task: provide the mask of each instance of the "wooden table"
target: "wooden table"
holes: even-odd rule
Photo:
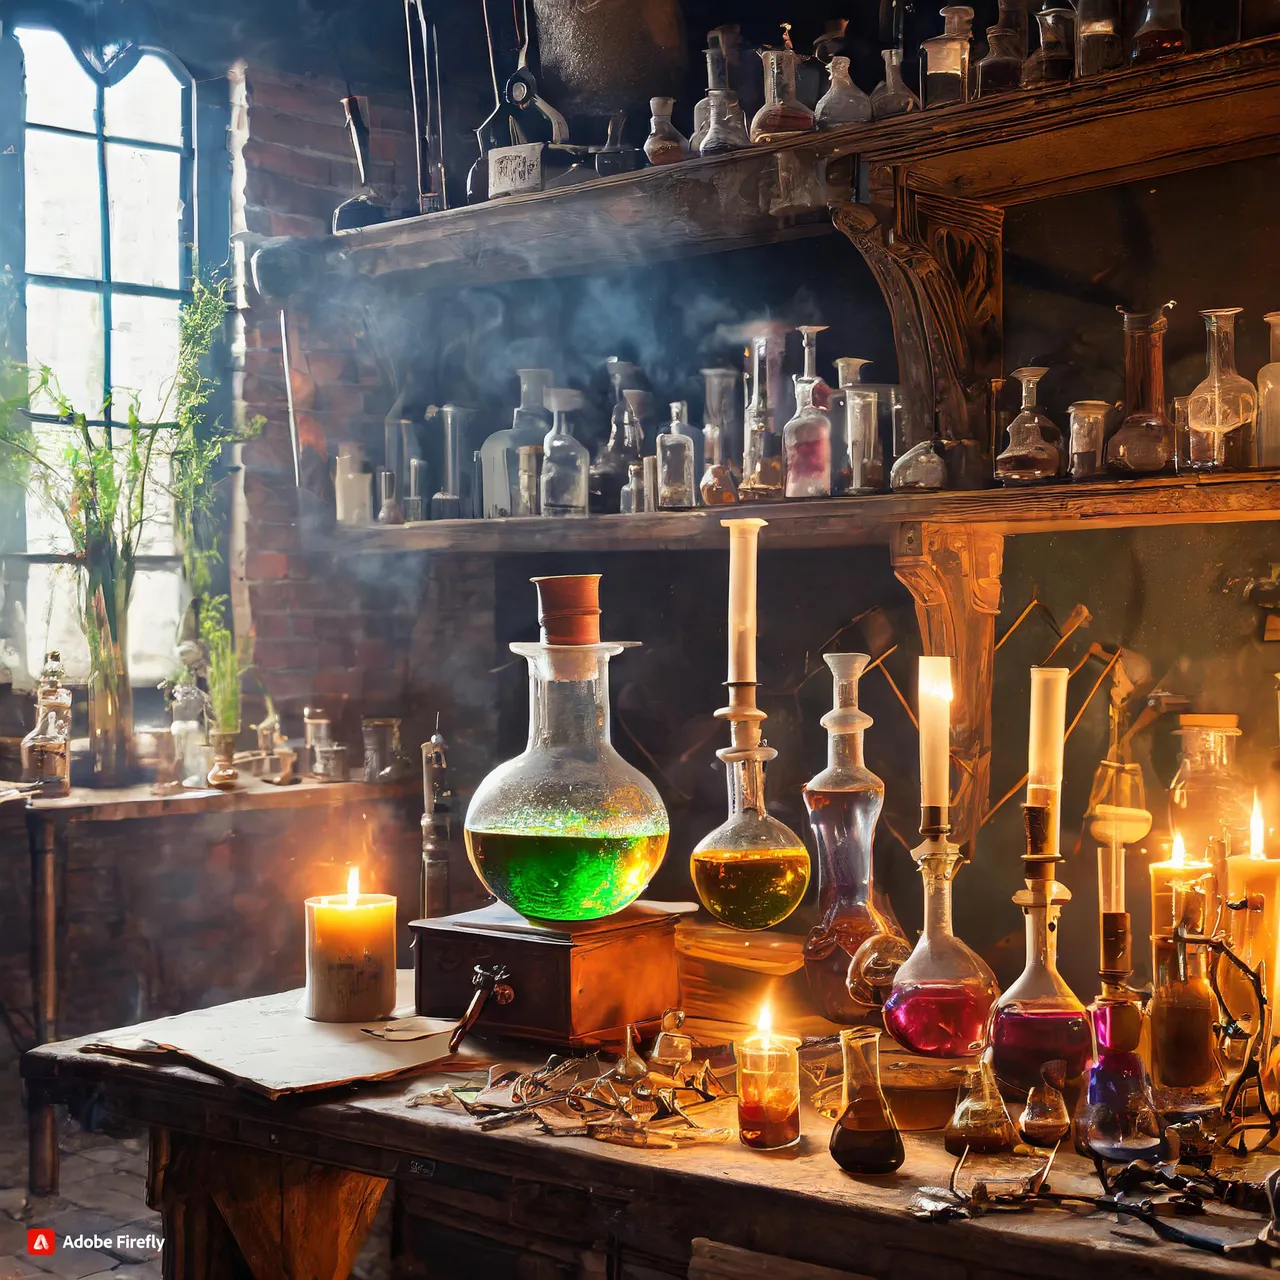
[[[461,1111],[404,1105],[404,1085],[365,1087],[297,1100],[266,1101],[199,1072],[81,1053],[82,1040],[35,1048],[21,1065],[32,1099],[44,1105],[100,1088],[116,1115],[151,1127],[150,1203],[164,1215],[164,1275],[172,1280],[254,1277],[345,1278],[384,1191],[393,1184],[398,1275],[447,1280],[569,1280],[657,1280],[664,1277],[871,1277],[895,1280],[1065,1280],[1094,1273],[1110,1280],[1174,1280],[1259,1274],[1251,1265],[1156,1241],[1146,1227],[1100,1215],[1041,1210],[943,1225],[919,1222],[905,1212],[908,1199],[920,1184],[945,1184],[952,1164],[936,1135],[907,1135],[907,1162],[895,1176],[861,1180],[842,1174],[825,1151],[829,1122],[810,1112],[800,1147],[769,1157],[732,1144],[671,1151],[637,1150],[584,1139],[544,1137],[528,1123],[484,1133]],[[1095,1190],[1084,1160],[1060,1154],[1052,1181],[1057,1190]],[[495,1046],[503,1062],[539,1059],[528,1047]],[[1253,1217],[1239,1219],[1241,1237],[1261,1224]]]

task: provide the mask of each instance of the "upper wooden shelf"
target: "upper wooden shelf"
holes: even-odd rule
[[[856,186],[864,191],[896,172],[915,189],[1005,206],[1280,151],[1280,37],[1270,37],[1050,89],[1023,91],[713,158],[694,160],[529,196],[515,197],[340,234],[320,242],[320,250],[336,268],[421,289],[601,271],[667,259],[713,253],[831,230],[826,205],[853,198],[855,158],[863,173]]]
[[[886,543],[900,525],[915,522],[969,526],[1004,535],[1186,524],[1247,522],[1280,518],[1280,470],[1208,477],[1165,477],[1127,482],[1098,482],[966,492],[889,494],[636,515],[590,517],[584,520],[532,518],[439,521],[364,530],[341,529],[343,545],[364,552],[442,551],[481,554],[722,549],[727,545],[720,519],[755,515],[768,520],[767,547],[807,548]]]

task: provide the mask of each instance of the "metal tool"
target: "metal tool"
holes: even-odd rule
[[[450,1037],[448,1050],[455,1053],[475,1025],[491,995],[499,1005],[509,1004],[514,998],[514,990],[507,981],[510,975],[504,967],[499,965],[488,968],[477,965],[473,974],[474,993],[466,1011]]]
[[[334,233],[386,222],[392,217],[392,211],[370,184],[367,152],[370,134],[357,98],[351,94],[341,99],[346,127],[351,141],[361,190],[357,195],[339,205],[333,214],[332,229]]]
[[[440,60],[438,29],[428,18],[420,0],[404,0],[417,165],[419,211],[424,214],[442,211],[449,207],[443,150]]]

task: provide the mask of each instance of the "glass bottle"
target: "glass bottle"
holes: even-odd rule
[[[881,51],[885,66],[885,78],[870,95],[874,119],[880,120],[922,109],[919,100],[906,85],[902,73],[902,48],[892,48]]]
[[[814,113],[798,99],[796,92],[796,69],[797,55],[789,45],[789,24],[783,27],[787,47],[761,49],[760,55],[764,63],[765,102],[752,120],[749,140],[756,145],[775,142],[811,131],[814,127]]]
[[[936,436],[912,447],[895,461],[890,474],[890,488],[894,491],[937,491],[947,489],[949,482],[945,459],[945,451],[942,441]]]
[[[1151,312],[1131,312],[1117,308],[1124,318],[1126,381],[1125,418],[1106,444],[1106,464],[1109,472],[1124,477],[1161,473],[1171,469],[1176,459],[1174,427],[1167,414],[1164,376],[1163,343],[1168,324],[1166,314],[1176,303],[1169,301]]]
[[[704,412],[703,447],[706,465],[701,483],[705,484],[713,464],[711,460],[714,453],[716,467],[724,468],[728,475],[714,477],[718,486],[716,492],[721,495],[716,502],[708,501],[704,493],[704,502],[709,506],[737,500],[737,478],[732,460],[737,389],[742,376],[733,368],[711,368],[700,370],[704,381]],[[732,499],[722,496],[730,491],[729,480],[731,484]]]
[[[827,497],[831,491],[831,418],[813,402],[821,379],[817,376],[816,357],[816,337],[826,326],[801,326],[805,355],[804,374],[795,376],[796,413],[784,426],[783,439],[785,462],[785,497],[790,498]]]
[[[744,113],[737,94],[729,89],[716,89],[709,92],[709,119],[707,132],[699,147],[700,154],[704,156],[724,154],[748,147],[751,143]]]
[[[694,105],[694,129],[689,140],[690,153],[699,154],[710,127],[711,117],[711,92],[727,87],[727,75],[724,55],[717,34],[713,32],[709,38],[709,47],[703,52],[706,60],[708,93]]]
[[[71,690],[64,685],[65,669],[59,651],[51,650],[46,653],[36,689],[36,711],[37,719],[51,711],[56,713],[58,729],[70,740],[73,696]]]
[[[1077,17],[1076,26],[1076,77],[1085,78],[1124,67],[1125,55],[1120,0],[1076,0]]]
[[[1071,1132],[1071,1118],[1066,1106],[1064,1094],[1066,1064],[1060,1060],[1043,1063],[1040,1070],[1041,1080],[1029,1090],[1026,1104],[1019,1117],[1017,1128],[1024,1141],[1035,1147],[1054,1147]]]
[[[552,371],[545,369],[520,369],[518,373],[520,384],[520,403],[514,412],[512,427],[491,434],[484,442],[480,451],[483,485],[483,513],[486,518],[498,518],[513,515],[518,508],[519,448],[525,445],[541,446],[550,424],[543,397],[552,380]]]
[[[902,1165],[906,1155],[902,1137],[881,1086],[879,1067],[879,1028],[855,1028],[840,1031],[840,1040],[843,1063],[843,1079],[840,1116],[832,1130],[829,1147],[833,1159],[847,1173],[866,1176],[892,1173]]]
[[[967,5],[946,5],[939,11],[944,20],[944,34],[924,40],[921,45],[921,102],[926,109],[969,101],[973,8]]]
[[[752,344],[752,399],[747,408],[744,433],[743,480],[738,492],[743,501],[773,501],[783,497],[783,471],[782,442],[773,430],[774,414],[770,398],[770,380],[771,340],[769,336],[756,336]]]
[[[881,389],[861,383],[861,370],[870,361],[845,357],[837,360],[838,394],[833,399],[831,409],[836,421],[843,420],[843,456],[836,471],[837,481],[833,486],[837,491],[847,493],[877,492],[885,488],[884,457],[880,427]]]
[[[495,768],[477,787],[463,823],[469,859],[483,884],[497,898],[527,917],[557,921],[599,919],[616,913],[639,897],[661,864],[670,831],[667,815],[654,785],[620,756],[611,745],[608,662],[628,645],[600,640],[597,575],[534,579],[539,599],[540,643],[513,643],[511,651],[529,661],[530,719],[528,745],[521,755]]]
[[[611,514],[618,512],[622,487],[626,482],[630,463],[640,459],[643,442],[643,430],[639,418],[628,402],[625,392],[632,389],[640,373],[638,366],[612,358],[607,364],[615,396],[615,404],[611,414],[610,434],[605,444],[598,450],[589,472],[589,509],[592,514]]]
[[[1130,65],[1139,65],[1190,52],[1189,36],[1182,23],[1181,0],[1145,0],[1141,18],[1130,45]]]
[[[987,28],[988,53],[977,65],[977,92],[979,99],[986,98],[1020,88],[1024,58],[1019,46],[1019,38],[1017,32],[1001,26]]]
[[[1169,816],[1171,828],[1183,837],[1188,856],[1194,861],[1212,861],[1212,842],[1224,840],[1230,853],[1246,853],[1249,848],[1249,824],[1253,800],[1250,788],[1235,766],[1236,745],[1241,733],[1237,715],[1182,714],[1177,732],[1181,741],[1179,765],[1169,791]]]
[[[516,516],[530,517],[540,515],[540,474],[544,448],[540,444],[536,446],[530,445],[523,445],[517,448],[518,464],[518,487]]]
[[[1017,1143],[1017,1135],[997,1086],[988,1055],[984,1055],[967,1069],[956,1107],[944,1130],[944,1147],[948,1153],[958,1157],[969,1151],[972,1155],[988,1156],[1011,1152]]]
[[[1070,421],[1069,432],[1070,473],[1073,480],[1085,480],[1103,475],[1103,453],[1106,423],[1114,407],[1106,401],[1087,400],[1074,402],[1069,408]]]
[[[998,11],[997,26],[1002,29],[1014,32],[1017,40],[1016,51],[1020,61],[1025,61],[1029,51],[1029,33],[1028,0],[998,0]]]
[[[674,98],[656,97],[650,100],[651,114],[651,128],[643,148],[651,166],[677,162],[687,159],[690,153],[689,141],[675,128],[671,118],[675,103]]]
[[[1069,83],[1074,76],[1075,62],[1075,36],[1074,31],[1075,11],[1069,7],[1041,10],[1035,15],[1039,26],[1040,46],[1027,60],[1023,69],[1021,84],[1024,89],[1034,89]]]
[[[334,476],[335,516],[339,524],[365,526],[373,523],[371,474],[365,469],[365,458],[363,446],[356,442],[344,441],[339,444]]]
[[[590,458],[587,450],[573,435],[568,423],[568,413],[579,411],[584,403],[582,393],[572,389],[552,388],[545,392],[545,402],[553,417],[553,427],[543,441],[543,459],[540,483],[541,515],[551,517],[585,517],[588,513],[588,478]]]
[[[23,782],[38,784],[41,797],[65,796],[69,793],[70,747],[69,739],[59,723],[58,712],[54,709],[41,709],[33,729],[24,736],[20,745],[20,753]]]
[[[620,512],[624,514],[637,514],[646,511],[644,485],[643,464],[638,461],[629,464],[628,480],[620,494]]]
[[[821,720],[828,734],[828,766],[806,784],[803,794],[819,859],[819,923],[810,930],[804,946],[804,962],[809,988],[818,1011],[833,1022],[852,1023],[874,1003],[855,999],[853,992],[874,992],[877,976],[864,971],[867,964],[897,944],[899,963],[909,952],[899,927],[876,907],[873,885],[873,850],[875,829],[884,801],[884,783],[864,763],[864,734],[874,721],[858,705],[859,680],[870,659],[866,654],[828,654],[823,657],[833,676],[833,708]],[[850,974],[850,964],[856,954],[863,960],[859,972]]]
[[[709,507],[735,504],[739,499],[737,479],[729,465],[722,461],[722,436],[718,427],[713,430],[709,424],[705,431],[705,447],[706,465],[700,481],[699,490],[703,504]]]
[[[184,786],[203,787],[212,762],[208,757],[205,724],[205,697],[195,684],[178,685],[173,692],[171,719],[171,735],[173,739],[175,761]]]
[[[1259,404],[1257,434],[1257,465],[1264,468],[1280,468],[1280,312],[1271,312],[1264,317],[1270,329],[1270,361],[1260,371],[1258,377]]]
[[[1039,382],[1049,370],[1044,367],[1028,367],[1015,370],[1012,375],[1022,384],[1022,411],[1009,425],[1009,445],[996,459],[996,475],[1003,484],[1012,485],[1038,483],[1054,479],[1064,472],[1064,452],[1060,430],[1037,405],[1037,391]]]
[[[656,440],[658,472],[658,508],[665,510],[686,510],[697,506],[698,491],[695,487],[696,465],[695,432],[688,422],[688,406],[685,401],[671,402],[671,421]]]
[[[814,112],[816,127],[821,131],[833,130],[859,123],[869,122],[873,117],[870,97],[853,82],[850,72],[850,58],[843,56],[832,57],[829,68],[830,86],[817,104]]]
[[[1242,308],[1226,308],[1202,311],[1206,326],[1208,350],[1208,375],[1188,397],[1188,426],[1190,431],[1210,435],[1213,440],[1213,470],[1227,467],[1227,436],[1237,430],[1250,435],[1257,414],[1258,394],[1252,384],[1237,372],[1235,360],[1235,318]]]

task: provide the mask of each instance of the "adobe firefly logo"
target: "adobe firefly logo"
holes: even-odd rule
[[[52,1230],[35,1228],[27,1230],[27,1252],[29,1256],[53,1255],[56,1250],[56,1236]]]

